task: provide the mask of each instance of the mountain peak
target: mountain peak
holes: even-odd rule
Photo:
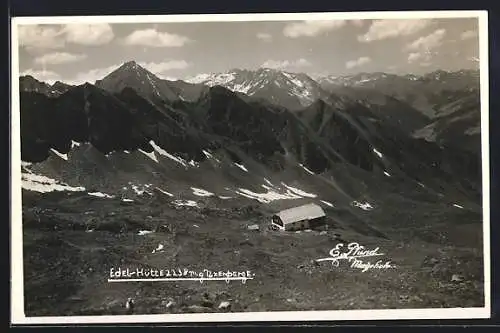
[[[32,75],[28,74],[24,75],[21,75],[20,78],[25,79],[35,80],[38,81],[38,80],[35,79]]]
[[[96,81],[96,86],[111,93],[120,93],[124,88],[129,87],[134,89],[143,97],[151,101],[154,100],[176,100],[177,96],[166,84],[166,83],[154,74],[138,64],[136,61],[131,60],[124,63],[118,68],[100,80]]]
[[[96,86],[89,82],[86,82],[76,87],[81,87],[84,91],[93,92],[95,91],[102,92],[102,90]]]
[[[140,67],[135,60],[131,60],[129,61],[128,61],[124,63],[123,63],[121,67],[127,68],[131,68],[135,69],[139,67]]]
[[[108,76],[113,75],[118,75],[122,76],[123,75],[138,74],[140,73],[146,75],[146,74],[153,77],[155,75],[140,65],[135,61],[134,60],[130,60],[130,61],[125,62],[108,75]],[[99,80],[97,81],[101,81],[103,80]]]

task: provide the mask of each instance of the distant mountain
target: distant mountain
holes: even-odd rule
[[[19,78],[20,91],[30,91],[40,93],[49,96],[56,96],[60,95],[68,90],[72,86],[67,84],[57,81],[52,85],[44,82],[39,81],[30,75],[26,75]]]
[[[155,153],[172,159],[175,155],[182,160],[200,163],[208,159],[206,151],[216,151],[225,156],[228,163],[257,165],[280,173],[296,163],[315,173],[329,172],[340,165],[373,173],[382,177],[392,176],[442,186],[445,179],[458,177],[465,189],[470,189],[478,171],[474,159],[452,149],[444,154],[436,144],[409,138],[404,132],[383,122],[369,121],[363,116],[371,111],[360,104],[352,104],[346,109],[340,110],[325,102],[318,100],[305,109],[294,112],[254,100],[249,103],[235,93],[220,86],[211,87],[195,102],[177,100],[163,106],[153,104],[131,88],[126,88],[114,95],[89,83],[70,89],[59,97],[51,98],[37,92],[21,92],[21,111],[22,159],[28,162],[40,162],[48,158],[52,149],[61,154],[69,154],[75,142],[89,143],[104,156],[114,152],[139,151],[146,155]],[[441,169],[440,165],[453,165],[451,171]],[[461,156],[461,163],[456,163],[456,156]]]
[[[57,91],[60,94],[64,93],[74,86],[60,81],[56,81],[52,86],[52,89]]]
[[[353,87],[346,86],[336,88],[331,95],[349,102],[344,102],[344,105],[351,104],[358,104],[365,108],[364,115],[359,115],[370,121],[375,121],[384,122],[401,130],[407,133],[411,133],[416,130],[428,124],[430,120],[426,115],[409,104],[394,97],[382,93],[374,89],[358,87]]]
[[[175,100],[179,98],[177,95],[166,82],[139,65],[134,61],[130,61],[125,63],[114,71],[102,79],[96,81],[95,86],[112,93],[118,93],[127,87],[132,88],[145,98],[154,103],[161,103],[167,100]]]
[[[477,190],[475,178],[479,171],[479,160],[477,155],[462,151],[456,147],[450,147],[446,150],[436,144],[410,138],[400,128],[391,126],[384,122],[365,122],[362,117],[356,115],[360,111],[355,109],[349,109],[345,112],[340,112],[327,103],[320,101],[295,114],[313,130],[318,137],[350,163],[369,170],[379,170],[394,175],[399,175],[403,174],[420,180],[425,179],[427,184],[434,182],[438,184],[450,177],[460,176],[467,185]],[[453,169],[456,175],[452,176],[448,173]]]
[[[415,75],[406,75],[402,76],[381,72],[373,72],[369,73],[363,72],[354,75],[342,76],[334,76],[334,75],[319,77],[317,79],[318,83],[325,87],[332,86],[362,87],[368,88],[369,87],[373,88],[380,84],[384,81],[387,85],[410,81],[418,80],[419,77]]]
[[[208,91],[209,86],[202,84],[189,83],[181,80],[172,81],[168,80],[162,80],[181,100],[188,101],[196,101],[200,96]]]
[[[99,150],[104,153],[119,149],[123,150],[130,149],[136,149],[142,145],[144,138],[138,130],[130,111],[125,104],[109,93],[93,85],[88,83],[72,88],[56,98],[49,98],[42,94],[35,92],[21,92],[21,114],[22,156],[24,161],[42,161],[49,157],[49,149],[52,148],[62,153],[68,153],[72,147],[72,141],[81,142],[89,142]]]
[[[465,92],[479,89],[479,71],[475,70],[462,70],[454,72],[450,72],[439,70],[422,76],[410,75],[398,75],[376,72],[378,73],[362,73],[350,76],[346,76],[336,77],[332,76],[319,78],[318,81],[325,90],[335,93],[346,87],[369,89],[395,98],[410,105],[414,108],[420,111],[429,117],[435,117],[437,105],[442,101],[442,96],[453,92]]]
[[[406,134],[429,141],[436,140],[440,144],[451,139],[450,135],[443,133],[454,133],[453,137],[457,136],[458,127],[463,128],[461,135],[465,135],[466,140],[473,139],[467,149],[478,152],[480,146],[475,138],[477,124],[475,120],[466,126],[464,122],[448,121],[452,116],[444,117],[450,107],[459,108],[460,101],[466,101],[467,109],[476,110],[477,114],[466,119],[475,119],[479,116],[478,71],[462,71],[454,72],[436,71],[423,76],[407,75],[400,76],[386,73],[362,73],[350,76],[321,78],[316,81],[304,74],[294,74],[278,70],[262,68],[254,71],[234,69],[226,73],[205,75],[198,75],[187,82],[180,80],[175,81],[163,80],[133,61],[124,64],[102,79],[96,81],[96,87],[112,95],[122,102],[139,103],[138,110],[146,108],[144,102],[154,105],[155,114],[159,112],[170,119],[172,123],[183,124],[179,132],[198,125],[197,132],[201,124],[192,121],[198,117],[200,106],[209,100],[218,86],[223,87],[247,105],[287,112],[296,112],[308,107],[319,101],[323,101],[340,112],[357,117],[359,121],[370,126],[375,123],[388,129],[395,128]],[[38,81],[32,77],[20,77],[21,91],[39,92],[48,96],[58,96],[73,87],[60,82],[51,85]],[[176,136],[175,140],[186,139],[186,135]],[[137,107],[133,104],[126,107]]]
[[[437,106],[436,115],[432,122],[420,129],[415,131],[413,135],[416,138],[422,138],[428,141],[438,143],[445,146],[451,146],[468,150],[479,154],[481,143],[481,123],[480,100],[479,90],[472,90],[465,93],[461,92],[453,94],[449,94],[447,99]]]
[[[234,69],[225,73],[211,74],[201,74],[186,80],[188,82],[202,84],[210,86],[220,85],[232,91],[243,93],[252,97],[265,99],[275,104],[283,106],[290,109],[299,109],[304,106],[310,105],[314,101],[327,95],[315,80],[302,73],[293,73],[267,68],[261,68],[253,71],[247,70]]]

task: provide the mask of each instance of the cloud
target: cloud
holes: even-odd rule
[[[388,19],[386,20],[377,20],[372,23],[368,31],[364,35],[358,36],[358,41],[363,42],[369,42],[402,36],[406,36],[411,35],[432,25],[434,21],[426,19]]]
[[[408,63],[415,63],[419,61],[424,61],[429,62],[432,57],[432,53],[430,52],[413,52],[408,55]]]
[[[426,36],[421,37],[412,42],[406,46],[406,49],[414,51],[419,50],[429,50],[434,49],[442,44],[442,41],[446,33],[446,29],[439,29]]]
[[[282,69],[293,68],[297,69],[300,68],[309,67],[313,65],[306,59],[302,58],[299,59],[290,61],[291,60],[268,60],[264,62],[261,66],[263,68]]]
[[[87,71],[77,73],[73,78],[68,79],[64,82],[68,84],[77,85],[83,84],[87,82],[94,84],[96,80],[102,79],[103,78],[121,66],[121,64],[117,64],[111,66],[98,68]]]
[[[478,35],[478,33],[476,31],[472,30],[467,30],[462,33],[460,37],[461,37],[462,40],[466,40],[477,37]]]
[[[259,33],[255,36],[257,36],[257,38],[263,41],[267,42],[271,42],[272,40],[272,36],[270,34],[266,33]]]
[[[408,63],[413,63],[423,58],[425,54],[417,52],[413,52],[408,55]]]
[[[124,40],[124,45],[132,45],[152,47],[181,47],[192,40],[187,37],[175,34],[171,34],[167,32],[161,32],[151,28],[151,29],[136,30],[127,36]]]
[[[65,33],[67,42],[78,44],[87,45],[102,45],[107,44],[114,38],[114,34],[112,29],[109,24],[69,24],[64,27],[64,33]]]
[[[87,57],[85,54],[75,54],[64,52],[55,52],[51,53],[39,56],[34,59],[34,63],[39,64],[47,65],[48,64],[62,64],[76,62],[83,60]]]
[[[19,45],[30,52],[36,52],[54,49],[61,49],[68,43],[87,45],[102,45],[110,42],[114,37],[113,30],[109,24],[82,24],[52,25],[45,24],[41,25],[20,25],[18,28],[18,35]]]
[[[57,73],[53,71],[45,70],[40,70],[28,69],[20,73],[21,76],[28,75],[30,75],[36,79],[47,83],[52,84],[56,81],[60,79],[60,75]]]
[[[64,47],[65,41],[63,37],[63,33],[57,28],[53,26],[47,25],[20,25],[18,28],[18,35],[19,45],[29,50],[38,49],[56,49]]]
[[[346,67],[347,69],[351,69],[357,67],[359,67],[372,62],[371,58],[367,57],[359,57],[359,58],[355,60],[351,60],[347,62],[346,63]]]
[[[304,36],[309,37],[314,37],[326,32],[334,30],[341,28],[346,25],[347,21],[345,20],[332,20],[328,21],[306,21],[287,24],[283,30],[283,34],[287,37],[296,38]]]
[[[424,67],[428,67],[432,65],[431,61],[433,53],[431,52],[416,52],[414,53],[410,53],[408,56],[408,63],[410,64],[419,63],[419,66]]]
[[[189,63],[183,60],[167,60],[169,61],[157,62],[139,62],[138,64],[143,67],[155,74],[163,78],[165,78],[168,76],[164,74],[171,70],[175,70],[184,69],[190,67]]]

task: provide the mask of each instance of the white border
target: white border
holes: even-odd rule
[[[11,208],[11,324],[30,324],[129,323],[201,322],[298,321],[373,320],[422,319],[466,319],[491,318],[490,245],[490,217],[489,213],[490,199],[489,154],[489,98],[488,75],[488,11],[430,11],[398,12],[304,13],[222,14],[119,16],[16,17],[11,19],[11,88],[12,111],[11,118]],[[52,317],[25,317],[24,310],[23,270],[23,248],[21,200],[21,175],[19,95],[19,78],[17,26],[21,24],[114,23],[139,23],[261,21],[319,20],[346,19],[418,19],[421,18],[479,18],[481,121],[483,208],[484,279],[485,307],[481,308],[415,309],[383,310],[293,311],[193,314],[175,314],[116,316],[74,316]]]

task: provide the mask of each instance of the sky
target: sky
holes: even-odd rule
[[[52,83],[58,80],[71,84],[93,83],[102,78],[126,61],[134,60],[161,78],[170,79],[187,79],[198,74],[225,72],[234,68],[255,69],[262,67],[275,68],[291,72],[302,72],[314,77],[331,75],[335,76],[348,75],[364,72],[383,72],[399,74],[422,74],[439,69],[450,70],[478,68],[479,45],[478,22],[477,18],[440,18],[436,19],[413,19],[297,21],[194,22],[86,24],[31,24],[18,26],[19,60],[19,75],[31,75],[39,80]]]

